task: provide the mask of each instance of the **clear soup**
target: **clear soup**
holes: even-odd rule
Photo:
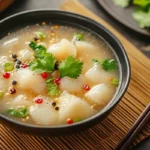
[[[9,117],[15,120],[29,124],[44,126],[67,124],[72,124],[83,120],[92,116],[102,110],[111,100],[119,84],[119,71],[117,62],[108,44],[98,37],[89,32],[78,29],[74,27],[48,24],[43,23],[43,25],[38,24],[33,26],[29,26],[16,32],[9,34],[0,41],[0,113]]]

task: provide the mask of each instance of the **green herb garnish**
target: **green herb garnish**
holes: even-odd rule
[[[101,62],[102,67],[105,71],[109,71],[116,70],[117,66],[117,64],[115,60],[113,59],[109,59],[111,60],[107,59]]]
[[[29,65],[31,70],[37,72],[41,72],[39,73],[44,72],[53,72],[55,70],[55,66],[56,60],[53,56],[52,54],[48,53],[44,53],[42,57],[43,58],[37,58],[30,63],[30,65]],[[43,53],[42,50],[41,53]],[[40,53],[37,54],[40,55]]]
[[[118,86],[119,84],[119,79],[118,78],[114,78],[113,80],[112,78],[112,83],[114,86]]]
[[[25,108],[20,108],[16,109],[10,108],[9,110],[8,108],[8,112],[11,116],[20,117],[26,117],[28,114],[28,110]]]
[[[102,67],[105,71],[112,71],[117,69],[117,64],[115,60],[113,59],[108,59],[101,61],[100,61],[96,59],[91,60],[95,63],[100,63]]]
[[[7,71],[11,71],[14,70],[14,64],[10,62],[8,62],[4,64],[4,69],[7,73]]]
[[[48,95],[53,96],[58,96],[60,94],[60,90],[58,88],[57,84],[55,83],[53,78],[50,78],[46,80],[46,84],[48,91]]]
[[[0,100],[3,96],[4,94],[1,90],[0,93]]]
[[[64,61],[63,61],[59,63],[59,67],[58,68],[60,72],[60,77],[64,77],[67,76],[72,78],[76,78],[79,77],[80,73],[81,74],[83,66],[83,62],[82,62],[79,60],[74,60],[76,59],[72,56],[67,57]]]
[[[79,34],[75,34],[73,38],[73,39],[82,41],[83,39],[84,41],[84,35],[81,33],[77,33]]]
[[[36,43],[32,41],[29,43],[30,48],[35,51],[42,50],[46,51],[46,48],[44,46],[40,45],[39,45]]]
[[[40,39],[44,39],[46,36],[43,32],[35,32],[36,36]]]

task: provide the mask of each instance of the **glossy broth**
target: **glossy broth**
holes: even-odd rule
[[[1,113],[13,119],[24,123],[47,126],[65,124],[71,124],[88,118],[102,110],[111,100],[117,88],[119,75],[118,66],[116,69],[109,71],[104,70],[101,64],[102,61],[107,60],[114,60],[116,61],[109,45],[101,39],[89,32],[72,27],[55,25],[40,25],[38,24],[33,26],[29,26],[16,32],[9,34],[0,41],[0,94],[1,92],[0,101],[0,113]],[[44,72],[38,72],[32,71],[29,66],[30,62],[35,60],[34,52],[29,45],[32,40],[38,45],[43,45],[46,49],[48,53],[52,53],[59,63],[71,55],[74,55],[75,60],[79,59],[83,64],[82,74],[76,79],[66,76],[62,78],[59,78],[60,74],[58,70],[51,73],[44,74],[44,79],[41,74]],[[60,93],[57,95],[48,95],[48,90],[46,86],[46,80],[49,78],[53,78]],[[14,65],[14,69],[10,71],[5,71],[5,64],[9,62]],[[17,59],[21,61],[18,68],[16,68],[17,64],[12,57],[13,54],[17,55]],[[72,37],[78,33],[82,34],[84,38],[79,40]],[[37,31],[45,35],[41,38],[37,38]],[[13,110],[22,110],[23,115]],[[6,72],[9,73],[10,77],[6,77]],[[93,59],[100,61],[98,62],[93,62]],[[16,84],[13,83],[16,80]],[[15,89],[15,92],[11,91]]]

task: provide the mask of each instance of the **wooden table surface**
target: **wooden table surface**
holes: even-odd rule
[[[81,4],[82,3],[92,11],[99,16],[109,23],[111,25],[114,27],[123,35],[130,41],[140,50],[148,57],[150,58],[150,37],[147,37],[137,33],[126,27],[114,19],[104,11],[102,7],[98,4],[97,0],[80,0]],[[10,7],[7,11],[3,12],[4,13],[0,15],[0,19],[4,19],[3,18],[15,13],[26,10],[36,9],[43,8],[54,8],[58,9],[59,8],[62,1],[63,0],[16,0],[16,3]]]

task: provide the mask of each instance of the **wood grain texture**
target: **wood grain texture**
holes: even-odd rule
[[[66,0],[62,5],[62,9],[69,11],[76,12],[89,17],[101,23],[116,35],[120,39],[124,46],[129,57],[131,64],[132,72],[131,77],[131,81],[128,90],[125,95],[121,101],[110,115],[98,125],[86,131],[71,136],[48,138],[50,137],[35,137],[15,132],[3,126],[0,126],[0,149],[5,150],[46,150],[50,149],[55,150],[113,150],[132,126],[141,113],[144,109],[150,102],[150,63],[149,59],[139,52],[132,44],[113,28],[109,25],[103,20],[91,12],[76,0]],[[150,136],[150,125],[147,125],[145,128],[133,143],[131,147],[136,144],[143,139],[148,136]]]

